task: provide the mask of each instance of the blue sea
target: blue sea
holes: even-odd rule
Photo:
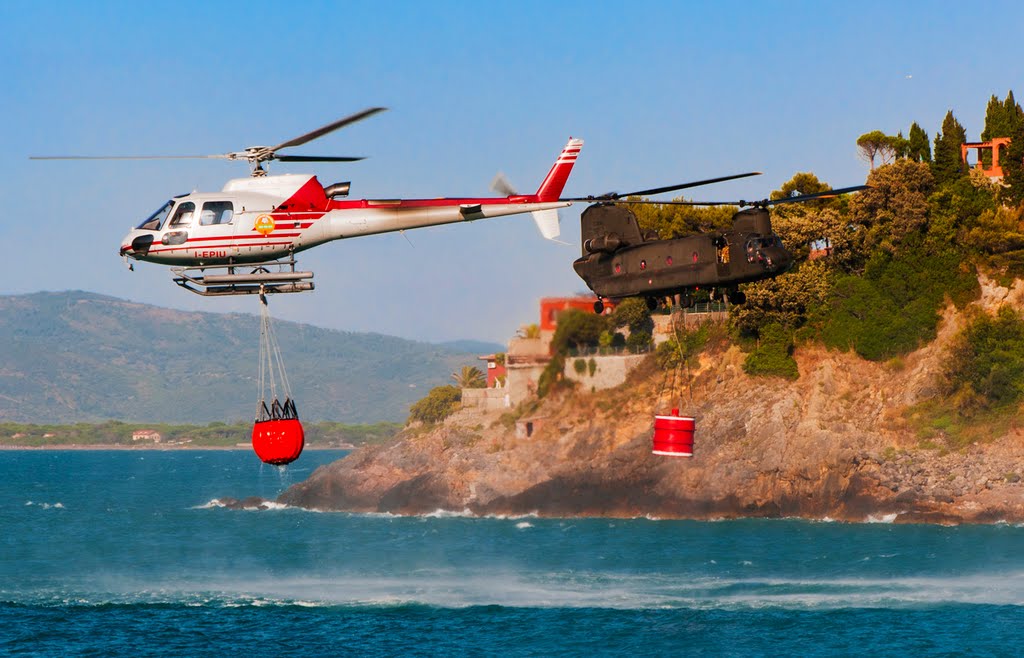
[[[1024,528],[1006,525],[945,527],[768,520],[701,522],[647,519],[472,518],[440,513],[415,518],[378,514],[319,513],[281,507],[265,511],[230,510],[219,504],[224,497],[273,496],[344,453],[309,451],[288,468],[264,466],[249,451],[0,451],[0,655],[160,656],[491,655],[804,655],[1021,655],[1024,632]]]

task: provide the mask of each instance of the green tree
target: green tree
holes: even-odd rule
[[[827,299],[831,289],[831,278],[828,265],[821,260],[803,262],[789,272],[776,277],[747,285],[745,289],[746,303],[733,309],[730,318],[731,325],[744,336],[755,337],[760,335],[762,328],[773,324],[792,330],[802,326],[810,313]]]
[[[982,313],[958,335],[951,348],[946,374],[947,392],[961,415],[968,416],[981,409],[1014,405],[1024,398],[1024,321],[1010,306],[1002,306],[994,317]]]
[[[1000,159],[1000,164],[1004,172],[1003,182],[1007,187],[1003,195],[1004,201],[1014,204],[1024,204],[1024,120],[1022,120],[1011,135],[1011,141]]]
[[[1014,98],[1012,90],[1010,90],[1004,100],[1000,102],[995,95],[991,96],[986,109],[985,128],[981,134],[982,140],[987,141],[997,137],[1010,137],[1024,120],[1024,111]]]
[[[939,318],[939,310],[948,298],[961,305],[977,294],[978,284],[975,272],[955,249],[928,241],[919,232],[907,237],[904,252],[895,255],[883,250],[876,251],[867,263],[863,276],[840,275],[824,303],[818,307],[809,319],[807,332],[820,338],[826,345],[839,349],[852,349],[864,358],[877,361],[904,354],[917,348],[921,343],[934,338]]]
[[[618,304],[610,317],[612,325],[617,328],[625,326],[629,327],[631,332],[644,331],[652,333],[654,325],[650,311],[647,307],[645,300],[638,297],[632,297],[624,300]]]
[[[907,157],[915,161],[929,163],[931,162],[931,150],[928,135],[915,121],[911,125],[909,133]]]
[[[929,220],[928,235],[933,239],[945,244],[958,244],[963,242],[965,232],[977,222],[980,216],[987,212],[994,211],[996,207],[995,188],[989,185],[987,178],[982,177],[984,184],[975,185],[975,179],[964,177],[944,186],[931,195],[929,199]]]
[[[830,185],[824,182],[820,181],[816,175],[810,172],[798,172],[778,189],[773,191],[770,196],[770,200],[777,200],[795,196],[799,196],[815,194],[828,191],[832,189]]]
[[[713,206],[709,207],[654,204],[630,205],[631,210],[637,219],[638,225],[643,233],[653,230],[663,239],[670,239],[713,230],[722,230],[731,227],[733,215],[738,208],[734,206]],[[686,200],[681,197],[675,200]]]
[[[602,333],[609,329],[609,322],[606,316],[586,312],[576,309],[569,309],[559,314],[557,327],[551,343],[553,353],[564,355],[571,349],[579,349],[585,347],[597,347]]]
[[[880,158],[881,164],[885,164],[895,156],[895,148],[894,139],[879,130],[874,130],[859,137],[856,142],[859,149],[860,156],[866,161],[869,162],[871,170],[874,170],[876,157]]]
[[[485,374],[475,366],[463,366],[460,372],[452,373],[451,377],[455,380],[456,384],[459,388],[485,388],[487,379]]]
[[[929,206],[928,198],[934,188],[935,181],[928,165],[907,159],[901,159],[894,163],[879,168],[869,174],[867,181],[870,188],[855,195],[850,202],[850,219],[865,230],[865,247],[869,250],[880,247],[889,251],[896,251],[903,239],[912,233],[921,231],[927,224]]]
[[[968,168],[961,156],[961,145],[966,142],[966,131],[949,109],[944,119],[941,132],[936,135],[932,171],[936,185],[942,185],[967,174]]]
[[[450,384],[433,388],[425,397],[413,404],[410,410],[410,421],[418,421],[429,424],[439,422],[453,413],[461,401],[461,389]]]
[[[742,367],[749,375],[774,376],[795,380],[799,377],[798,367],[792,356],[794,345],[789,331],[777,324],[770,324],[762,329],[756,349],[747,356]]]

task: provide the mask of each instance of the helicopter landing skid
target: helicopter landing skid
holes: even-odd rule
[[[216,296],[303,292],[314,290],[313,271],[295,271],[296,262],[294,258],[254,263],[183,267],[171,268],[174,275],[173,281],[180,286],[196,294],[204,296]]]

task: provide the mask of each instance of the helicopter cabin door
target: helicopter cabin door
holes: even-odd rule
[[[196,243],[196,247],[193,251],[193,256],[198,259],[210,258],[217,259],[237,256],[237,245],[235,237],[236,224],[234,216],[234,203],[226,200],[197,200],[195,214],[192,223],[192,238]]]
[[[729,277],[731,270],[731,253],[733,246],[729,243],[725,237],[718,237],[712,241],[716,249],[717,274],[719,278],[725,278]]]

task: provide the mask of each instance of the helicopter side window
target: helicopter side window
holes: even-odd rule
[[[195,204],[191,202],[183,202],[178,205],[176,209],[173,217],[170,223],[170,227],[189,227],[191,224],[195,209]]]
[[[200,217],[200,225],[211,225],[230,224],[233,216],[233,207],[232,202],[222,201],[216,202],[204,202]]]
[[[138,226],[137,229],[142,230],[149,230],[156,231],[160,230],[161,226],[168,216],[173,205],[173,200],[170,200]]]

